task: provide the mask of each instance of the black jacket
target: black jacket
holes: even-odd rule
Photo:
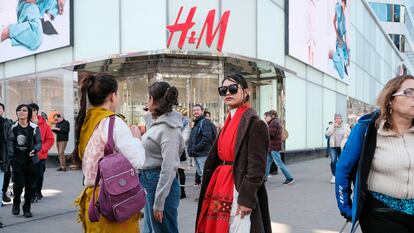
[[[56,124],[56,128],[60,128],[60,131],[54,130],[53,131],[55,134],[56,132],[56,141],[68,141],[69,138],[70,124],[67,120],[63,119],[63,121],[59,123]]]
[[[206,119],[205,116],[201,116],[194,120],[194,126],[191,131],[190,137],[188,143],[188,153],[190,157],[198,157],[207,156],[215,140],[216,133],[215,132],[215,127],[210,120]]]
[[[33,150],[35,151],[35,155],[31,158],[33,164],[34,164],[40,161],[39,160],[37,153],[41,150],[42,146],[42,141],[39,127],[35,124],[31,122],[29,122],[30,131],[30,135],[28,137],[28,151],[32,151]],[[10,159],[12,166],[13,166],[24,161],[20,158],[17,158],[14,152],[16,151],[13,151],[13,155]],[[13,137],[13,148],[15,148],[16,137],[15,136],[13,132],[14,128],[18,126],[18,121],[17,121],[12,125],[11,129]]]
[[[0,132],[2,137],[1,141],[3,145],[1,145],[0,158],[0,167],[4,172],[8,172],[10,168],[10,160],[13,155],[14,151],[14,146],[13,141],[14,141],[12,129],[11,130],[12,123],[9,119],[0,117],[0,122],[2,125],[3,132]]]

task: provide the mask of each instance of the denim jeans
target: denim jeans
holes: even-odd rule
[[[272,151],[269,152],[266,165],[266,178],[269,174],[271,165],[273,160],[276,164],[282,171],[286,179],[293,179],[289,171],[283,162],[282,163],[280,152],[272,150]]]
[[[337,160],[339,159],[341,152],[341,148],[339,147],[331,147],[330,149],[330,153],[329,153],[331,161],[331,164],[330,164],[332,175],[335,176],[336,166]]]
[[[207,156],[203,156],[201,157],[195,157],[195,162],[197,173],[198,175],[202,177],[203,176],[203,172],[205,161],[206,163]]]
[[[163,215],[162,223],[160,223],[154,219],[153,212],[153,207],[155,198],[155,194],[159,178],[160,173],[160,169],[155,169],[151,170],[146,170],[140,171],[140,181],[147,193],[146,200],[146,204],[144,208],[144,226],[143,233],[178,233],[178,210],[180,198],[180,187],[177,179],[175,178],[171,186],[170,192],[165,201]]]

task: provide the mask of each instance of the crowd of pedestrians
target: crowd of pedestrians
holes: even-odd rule
[[[30,218],[33,216],[31,208],[32,204],[43,198],[42,191],[47,158],[49,151],[53,145],[55,140],[52,130],[47,120],[40,111],[39,107],[36,103],[24,104],[20,104],[16,109],[16,121],[4,117],[5,108],[4,104],[0,103],[0,186],[2,187],[1,196],[2,203],[8,203],[12,202],[12,207],[11,211],[13,215],[20,215],[22,209],[23,217]],[[10,198],[9,187],[11,181],[13,182],[12,189],[13,198]],[[21,206],[21,196],[24,191],[24,202]],[[4,226],[0,221],[0,227]],[[70,133],[68,128],[67,133]]]
[[[84,189],[75,201],[84,232],[120,232],[171,233],[178,232],[178,210],[181,198],[185,198],[185,174],[189,159],[193,159],[196,171],[194,185],[200,188],[197,213],[195,217],[195,232],[272,233],[266,184],[269,180],[270,167],[274,161],[285,176],[284,185],[292,184],[295,180],[283,161],[281,154],[287,135],[285,127],[275,110],[266,111],[262,120],[249,105],[250,96],[246,79],[239,73],[231,73],[225,76],[218,89],[218,95],[222,97],[228,113],[222,127],[217,127],[211,120],[211,115],[200,103],[192,106],[192,121],[173,109],[178,103],[179,93],[177,88],[166,82],[155,82],[148,87],[146,104],[145,129],[129,125],[115,113],[119,104],[118,84],[114,76],[103,73],[88,75],[82,79],[80,110],[76,120],[76,148],[82,163]],[[414,78],[408,75],[398,77],[389,81],[379,95],[377,102],[379,109],[360,118],[352,130],[340,114],[336,113],[325,132],[332,176],[331,183],[335,184],[336,195],[339,211],[346,220],[352,223],[352,230],[357,229],[359,221],[363,232],[414,232]],[[3,188],[2,201],[10,201],[4,186],[11,171],[13,179],[13,196],[12,214],[20,215],[21,194],[24,188],[23,217],[32,217],[31,204],[43,198],[42,191],[46,160],[50,149],[54,143],[54,132],[57,137],[57,145],[60,162],[58,171],[66,171],[64,149],[68,140],[69,124],[60,114],[53,115],[57,123],[52,129],[39,113],[39,106],[33,103],[19,105],[16,109],[17,120],[13,122],[3,117],[4,105],[0,103],[0,163],[0,183]],[[126,159],[132,167],[126,174],[113,164],[113,175],[106,178],[100,163],[112,150]],[[118,209],[115,204],[110,214],[105,212],[106,206],[115,201],[121,204],[133,199],[143,202],[142,209],[130,210],[126,208]],[[94,211],[101,215],[97,220],[94,216]],[[115,199],[104,199],[108,195]],[[92,196],[99,190],[99,196]],[[141,220],[143,228],[139,228]]]

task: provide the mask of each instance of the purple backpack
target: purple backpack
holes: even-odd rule
[[[88,212],[90,221],[95,222],[99,221],[100,214],[110,221],[124,222],[137,213],[145,206],[146,200],[146,194],[144,189],[140,183],[138,175],[134,168],[124,155],[118,153],[114,153],[113,130],[114,126],[115,116],[111,116],[109,124],[108,141],[105,147],[104,157],[99,160],[98,165],[98,171],[95,182],[95,186],[92,199],[89,206]],[[95,204],[95,192],[100,180],[102,180],[98,199]]]

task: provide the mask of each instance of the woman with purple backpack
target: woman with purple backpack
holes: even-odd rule
[[[76,121],[76,133],[78,154],[82,162],[82,169],[84,176],[84,184],[86,187],[75,201],[75,205],[79,206],[79,212],[78,221],[82,222],[84,232],[99,232],[103,233],[122,232],[139,232],[139,224],[140,216],[138,213],[122,223],[115,221],[111,221],[101,216],[98,222],[92,222],[89,216],[88,211],[91,199],[94,192],[99,160],[104,156],[105,147],[108,141],[108,134],[110,126],[110,118],[115,116],[114,112],[118,105],[119,98],[117,93],[118,85],[113,76],[106,74],[100,73],[98,74],[89,74],[82,79],[80,109]],[[119,117],[115,117],[113,125],[113,142],[115,151],[125,156],[135,170],[140,169],[144,163],[145,157],[145,152],[140,140],[140,133],[138,128],[129,128],[127,124]],[[91,106],[87,109],[89,102]],[[99,191],[99,186],[95,189]]]

